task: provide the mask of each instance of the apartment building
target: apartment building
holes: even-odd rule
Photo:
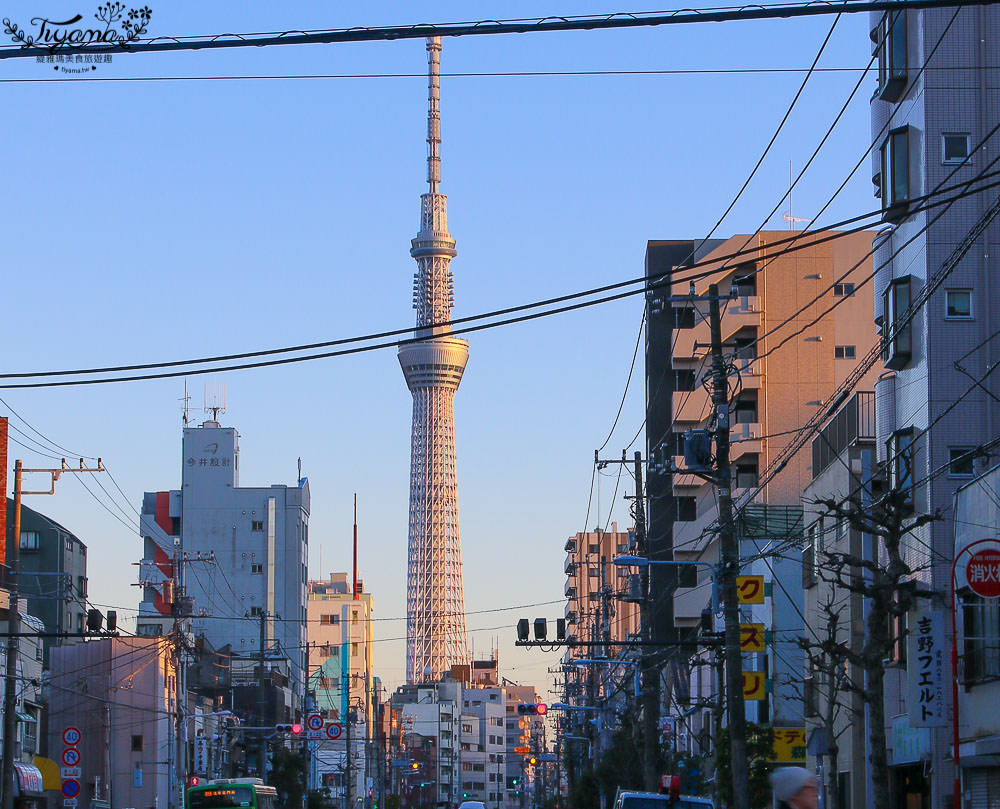
[[[990,464],[986,453],[975,459],[971,451],[996,437],[1000,428],[1000,383],[992,372],[998,353],[995,329],[1000,313],[996,281],[1000,223],[986,216],[996,199],[996,191],[975,194],[948,206],[921,211],[918,198],[993,170],[1000,141],[994,130],[1000,115],[995,42],[1000,25],[1000,8],[988,6],[977,8],[910,9],[870,15],[871,46],[880,65],[871,105],[872,179],[888,224],[875,240],[874,319],[882,334],[884,375],[874,387],[878,412],[876,446],[879,460],[888,461],[889,484],[910,493],[915,515],[941,513],[942,518],[913,532],[907,539],[906,562],[923,586],[948,594],[956,529],[952,510],[956,489]],[[890,784],[898,796],[922,794],[918,807],[949,805],[955,773],[951,756],[951,727],[928,726],[906,695],[913,668],[901,658],[887,684],[887,715],[908,717],[913,732],[891,741]],[[962,761],[962,782],[969,807],[987,806],[1000,792],[1000,782],[989,788],[988,766],[975,757]],[[988,688],[984,682],[1000,674],[995,657],[984,676],[959,673],[967,695]],[[967,712],[959,733],[964,743],[977,737],[978,725]],[[919,780],[910,778],[914,761],[925,764]],[[912,321],[905,315],[917,306]]]
[[[564,592],[567,599],[565,610],[567,637],[582,640],[600,640],[605,629],[610,640],[624,640],[639,630],[639,616],[638,601],[624,601],[624,597],[638,597],[638,591],[629,594],[627,569],[613,565],[614,558],[629,552],[630,533],[619,531],[617,523],[613,522],[609,531],[580,532],[566,540],[564,570],[566,577]],[[607,616],[602,611],[604,602],[607,607]],[[602,599],[602,592],[608,597]]]
[[[523,704],[538,704],[541,700],[534,686],[523,686],[507,685],[505,689],[506,699],[506,805],[511,809],[527,809],[533,783],[534,769],[530,766],[530,752],[538,753],[544,749],[544,730],[545,718],[518,714],[517,706]],[[529,750],[529,755],[524,755],[523,750]]]
[[[788,684],[802,677],[802,656],[794,638],[803,631],[804,596],[797,558],[805,531],[801,502],[802,490],[811,478],[808,448],[793,455],[778,474],[758,492],[757,487],[766,468],[787,445],[798,428],[814,416],[875,343],[876,334],[868,322],[870,299],[859,293],[872,271],[870,233],[845,234],[824,242],[831,233],[799,234],[789,231],[766,231],[698,244],[690,241],[658,241],[647,244],[647,274],[655,275],[698,261],[698,272],[716,270],[709,278],[665,284],[649,296],[647,357],[655,359],[647,374],[647,397],[659,409],[647,411],[649,530],[651,557],[700,564],[651,572],[653,594],[671,593],[669,605],[654,597],[654,628],[660,640],[722,629],[711,565],[719,561],[716,535],[710,529],[719,517],[713,483],[685,469],[685,435],[691,432],[712,436],[711,366],[708,286],[714,282],[719,288],[723,350],[729,365],[732,490],[735,499],[746,507],[736,525],[744,574],[763,577],[762,603],[742,607],[742,621],[759,626],[771,641],[744,655],[744,666],[762,685],[746,703],[749,720],[802,731],[802,701]],[[708,652],[664,668],[665,710],[674,723],[673,746],[697,754],[709,754],[723,714],[716,707],[719,671]],[[787,251],[787,239],[797,236],[796,251]],[[865,380],[872,386],[876,370]]]
[[[865,559],[877,558],[872,537],[851,526],[846,520],[833,520],[819,501],[839,500],[855,493],[857,505],[865,508],[873,498],[870,482],[876,473],[875,432],[876,415],[874,391],[858,391],[835,412],[811,443],[811,480],[802,493],[806,539],[801,563],[807,631],[802,634],[816,642],[827,639],[859,651],[864,645],[867,614],[866,601],[861,595],[833,585],[821,572],[825,552],[842,553]],[[839,806],[856,807],[873,805],[868,759],[868,730],[864,703],[858,693],[847,690],[839,673],[835,677],[804,662],[803,683],[803,711],[807,739],[819,733],[824,744],[815,746],[809,756],[809,767],[824,767],[828,802],[834,783],[839,794]],[[864,682],[864,673],[852,664],[842,673],[855,682]],[[896,735],[909,731],[897,718],[892,721]],[[835,763],[827,752],[817,757],[817,750],[837,748]]]

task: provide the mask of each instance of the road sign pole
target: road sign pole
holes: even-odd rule
[[[960,737],[958,672],[957,633],[957,610],[955,592],[955,577],[957,565],[961,557],[968,551],[977,546],[990,543],[997,545],[1000,541],[994,537],[975,541],[965,546],[956,554],[951,568],[950,585],[952,629],[952,646],[951,653],[953,716],[953,806],[957,807],[961,806]],[[970,562],[966,567],[966,581],[972,587],[968,571]],[[982,597],[997,597],[993,595],[983,595]],[[974,559],[984,552],[975,554]]]

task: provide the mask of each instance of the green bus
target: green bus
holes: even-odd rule
[[[185,809],[276,809],[277,793],[275,787],[264,785],[260,778],[238,778],[234,779],[217,779],[188,787],[185,793]]]

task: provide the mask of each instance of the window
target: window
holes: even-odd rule
[[[87,597],[87,578],[84,576],[77,576],[77,593],[78,597],[82,599]]]
[[[735,475],[735,487],[741,489],[751,488],[757,485],[758,481],[758,465],[756,459],[751,463],[745,463],[737,464]]]
[[[758,420],[758,413],[756,391],[746,391],[737,399],[735,407],[737,424],[748,423],[756,423]]]
[[[335,614],[322,614],[320,617],[320,625],[338,625],[340,616]]]
[[[262,607],[258,606],[251,606],[249,613],[251,617],[260,617],[263,613]]]
[[[837,283],[839,284],[834,284],[833,293],[835,297],[846,297],[853,296],[855,291],[855,284],[851,283]]]
[[[357,656],[359,649],[359,642],[351,642],[351,652],[352,656]]]
[[[698,567],[695,565],[682,565],[677,567],[677,586],[684,588],[693,588],[698,586],[698,577],[697,579]]]
[[[588,569],[588,576],[591,578],[599,578],[599,571],[597,567],[592,567]]]
[[[914,455],[914,437],[912,427],[894,433],[887,442],[888,458],[890,462],[890,484],[892,489],[904,495],[903,502],[912,506],[912,494]]]
[[[251,574],[263,574],[263,563],[251,563]]]
[[[139,735],[131,735],[131,752],[142,752],[143,748],[143,737],[140,733]]]
[[[757,355],[756,349],[757,341],[756,334],[743,337],[737,337],[735,340],[735,355],[737,359],[754,359]]]
[[[351,621],[352,625],[356,625],[358,622],[358,611],[356,610],[352,610],[352,619]]]
[[[757,292],[756,287],[756,272],[753,264],[749,265],[750,274],[733,279],[733,288],[737,296],[756,296]],[[736,269],[743,269],[745,265],[742,265]]]
[[[588,553],[595,554],[599,553],[599,544],[595,543],[588,544]]]
[[[251,520],[251,530],[255,532],[263,532],[264,528],[263,520]]]
[[[675,391],[693,391],[696,387],[696,374],[694,370],[688,369],[678,369],[674,371],[675,381]]]
[[[946,291],[946,319],[972,319],[972,291],[967,289],[952,289]]]
[[[905,215],[906,203],[909,198],[908,145],[909,127],[903,127],[891,131],[881,146],[881,191],[882,207],[885,212],[884,218],[891,221],[902,219]]]
[[[83,613],[77,613],[76,620],[77,632],[83,632],[85,628],[85,623],[84,619],[85,617]]]
[[[673,308],[674,320],[674,327],[677,329],[690,329],[695,327],[695,310],[693,307]]]
[[[675,501],[677,510],[677,521],[693,521],[697,519],[697,501],[695,497],[683,496],[685,497],[675,497]]]
[[[974,474],[974,448],[970,447],[949,447],[949,477],[972,477]]]
[[[969,133],[942,133],[942,162],[945,164],[962,164],[969,155],[970,145],[970,137]]]
[[[911,304],[911,275],[890,282],[883,294],[883,318],[881,342],[883,362],[887,368],[897,370],[906,366],[912,355],[912,321],[903,322],[903,318],[907,315]]]
[[[984,599],[969,592],[963,599],[964,649],[964,679],[966,683],[1000,676],[1000,649],[995,641],[1000,634],[1000,601],[993,599]]]
[[[20,535],[20,550],[39,550],[39,533],[35,531],[22,531]]]
[[[892,102],[896,101],[901,97],[907,81],[907,51],[906,16],[904,11],[884,15],[878,27],[872,33],[872,38],[876,42],[879,67],[879,82],[878,97],[882,100]]]
[[[835,359],[856,359],[856,346],[852,345],[848,345],[846,346],[835,346]]]

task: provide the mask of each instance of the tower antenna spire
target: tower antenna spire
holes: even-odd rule
[[[441,143],[440,122],[440,65],[441,37],[429,37],[427,41],[426,49],[428,56],[428,122],[427,133],[428,155],[428,184],[430,193],[437,194],[440,181],[440,147]]]

